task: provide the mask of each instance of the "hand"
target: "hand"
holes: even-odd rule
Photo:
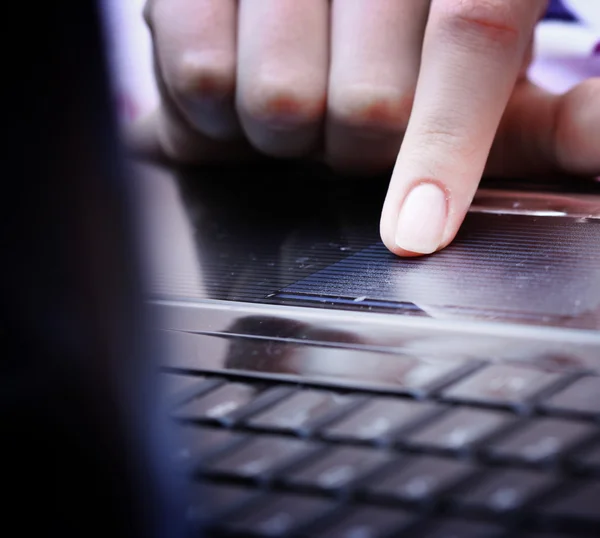
[[[382,241],[397,255],[428,254],[450,244],[465,216],[484,170],[497,175],[527,175],[537,173],[564,172],[588,175],[600,174],[600,78],[590,79],[563,96],[551,95],[527,81],[525,74],[531,58],[534,27],[546,8],[546,0],[148,0],[145,15],[154,39],[157,78],[162,98],[161,110],[141,124],[137,142],[143,149],[182,162],[194,163],[221,157],[234,158],[253,150],[269,155],[285,157],[320,154],[335,168],[356,173],[369,173],[394,168],[380,223]]]

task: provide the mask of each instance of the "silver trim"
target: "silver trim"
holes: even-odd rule
[[[366,351],[372,351],[447,360],[466,359],[495,362],[514,362],[556,370],[578,371],[585,370],[600,372],[600,332],[593,331],[481,322],[461,322],[450,320],[423,319],[364,312],[326,310],[301,307],[209,301],[198,302],[154,301],[153,305],[158,318],[158,328],[166,330],[174,347],[169,355],[177,361],[173,366],[202,370],[211,364],[210,352],[195,343],[197,335],[234,335],[276,341],[282,341]],[[288,327],[295,327],[291,335]]]
[[[551,193],[545,192],[536,192],[509,190],[502,190],[480,189],[475,196],[471,207],[469,211],[475,213],[509,214],[537,216],[563,216],[586,219],[600,219],[600,197],[596,195]]]

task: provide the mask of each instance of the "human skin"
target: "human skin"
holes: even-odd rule
[[[160,109],[137,126],[135,141],[139,149],[181,162],[197,163],[216,158],[240,158],[251,150],[276,157],[318,156],[342,172],[366,174],[392,170],[390,184],[381,215],[380,230],[383,243],[398,256],[429,254],[447,246],[457,233],[484,172],[498,176],[561,173],[589,176],[600,175],[600,78],[590,78],[563,95],[550,94],[526,79],[535,26],[547,7],[547,0],[264,0],[149,0],[145,13],[153,38],[161,102]]]

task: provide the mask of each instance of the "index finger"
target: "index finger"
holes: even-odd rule
[[[403,143],[395,167],[384,206],[380,226],[382,240],[389,249],[399,255],[428,254],[446,246],[455,236],[476,191],[499,123],[517,79],[534,27],[547,0],[433,0],[425,36],[421,66],[413,109]]]

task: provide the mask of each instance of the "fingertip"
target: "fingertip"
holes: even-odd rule
[[[389,250],[400,256],[417,256],[431,254],[446,246],[451,240],[454,235],[448,237],[448,229],[451,224],[449,217],[450,194],[448,190],[444,185],[433,179],[424,179],[408,184],[400,184],[400,189],[396,185],[402,178],[394,177],[384,205],[380,227],[382,240]]]
[[[385,231],[380,229],[380,236],[383,243],[386,248],[393,254],[399,257],[404,258],[409,258],[422,257],[428,255],[423,253],[415,252],[408,250],[406,250],[398,246],[394,241],[390,242],[388,239],[388,233]]]

